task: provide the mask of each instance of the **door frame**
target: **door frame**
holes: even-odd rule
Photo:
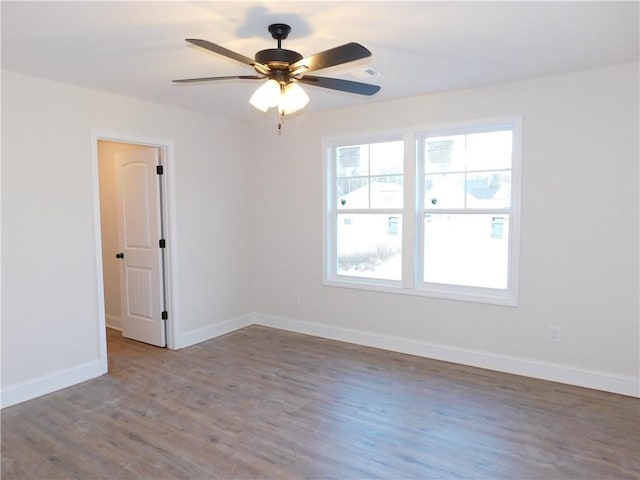
[[[166,239],[164,272],[166,289],[166,310],[168,314],[168,319],[166,325],[166,334],[167,348],[175,350],[177,337],[179,330],[177,270],[177,242],[175,214],[176,210],[174,163],[174,141],[112,131],[91,130],[92,164],[94,203],[94,224],[95,236],[98,307],[98,328],[100,355],[106,370],[107,365],[105,304],[104,291],[101,218],[100,204],[98,141],[107,141],[141,145],[159,148],[161,161],[165,173],[159,177],[163,191],[161,207]]]

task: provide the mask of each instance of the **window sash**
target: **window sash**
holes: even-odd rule
[[[508,213],[497,214],[493,212],[486,213],[466,212],[453,215],[439,212],[435,214],[423,214],[421,221],[421,258],[418,270],[418,282],[424,289],[436,286],[440,289],[445,285],[492,291],[504,291],[508,289],[510,252],[508,247],[510,240],[510,217]],[[467,234],[447,237],[446,232],[447,227],[453,227],[457,229],[467,229],[473,236]],[[437,242],[459,245],[455,250],[437,249],[434,256],[432,249]],[[435,231],[430,237],[427,233],[427,227]],[[495,269],[502,264],[503,269]],[[504,229],[505,220],[508,228]],[[444,261],[448,264],[438,265]],[[496,219],[503,219],[499,223]]]
[[[345,213],[341,211],[337,216],[336,223],[336,244],[335,269],[336,277],[381,281],[391,284],[399,284],[402,280],[402,231],[397,224],[403,225],[403,212],[387,213],[373,213],[369,212]],[[342,236],[345,230],[350,231],[351,235]],[[395,219],[395,229],[392,228],[392,219]]]

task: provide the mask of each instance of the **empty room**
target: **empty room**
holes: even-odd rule
[[[1,475],[3,479],[320,479],[640,479],[640,91],[640,3],[636,1],[504,2],[345,2],[1,1],[1,155]]]

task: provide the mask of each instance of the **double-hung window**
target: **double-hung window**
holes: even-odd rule
[[[515,305],[517,298],[521,120],[514,117],[403,132],[399,137],[334,142],[326,140],[325,284],[508,305]]]
[[[402,256],[404,161],[402,137],[377,142],[339,145],[332,147],[330,194],[331,204],[330,208],[332,235],[329,246],[332,251],[332,276],[345,281],[370,281],[375,284],[393,284],[402,280]]]
[[[419,182],[418,190],[419,212],[419,254],[417,287],[442,294],[464,294],[507,299],[513,281],[510,271],[514,250],[510,241],[513,212],[513,127],[495,126],[490,128],[468,129],[446,134],[425,134],[418,137],[417,167]]]

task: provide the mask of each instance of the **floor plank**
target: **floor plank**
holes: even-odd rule
[[[2,479],[76,479],[354,478],[563,479],[640,479],[640,399],[452,364],[256,326],[251,327],[176,352],[123,339],[117,331],[108,330],[109,375],[2,410]]]

